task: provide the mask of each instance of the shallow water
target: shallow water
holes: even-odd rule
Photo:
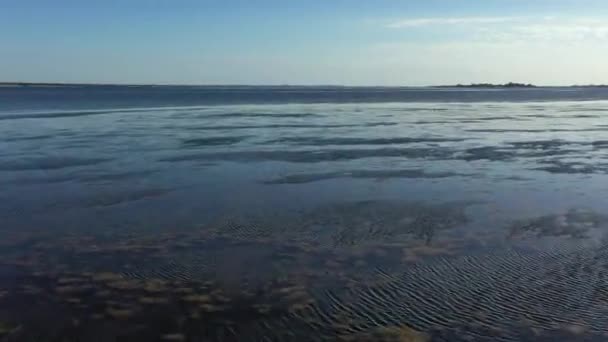
[[[297,340],[395,338],[404,334],[419,340],[534,340],[564,338],[603,340],[608,332],[603,322],[608,291],[607,227],[608,153],[608,89],[545,88],[526,90],[496,90],[377,88],[165,88],[84,87],[80,88],[0,88],[0,321],[0,335],[18,340],[61,339],[87,340],[106,329],[100,340],[130,339]],[[51,323],[44,317],[58,311]]]

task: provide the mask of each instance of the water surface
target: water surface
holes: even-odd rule
[[[605,339],[608,262],[605,255],[608,132],[608,90],[599,88],[461,89],[248,87],[61,87],[0,87],[0,250],[4,258],[0,270],[0,333],[33,340],[42,335],[86,339],[106,325],[112,327],[104,338],[245,340],[266,337],[282,340],[353,338],[365,340],[408,333],[420,340],[531,340],[565,338]],[[61,310],[52,323],[41,323],[45,313]],[[35,301],[40,307],[35,315],[27,307]]]

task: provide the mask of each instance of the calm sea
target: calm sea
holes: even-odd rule
[[[19,340],[60,339],[89,340],[103,330],[102,340],[285,340],[379,339],[410,334],[414,341],[486,341],[553,340],[557,338],[600,340],[608,339],[608,239],[608,88],[545,88],[521,89],[286,87],[167,87],[87,86],[79,87],[0,87],[0,335]]]

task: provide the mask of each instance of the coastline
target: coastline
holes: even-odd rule
[[[357,85],[292,85],[288,84],[280,85],[274,85],[224,84],[128,84],[106,83],[63,83],[59,82],[55,83],[47,82],[0,82],[0,88],[30,87],[39,88],[69,88],[92,87],[117,87],[140,88],[153,88],[157,87],[168,88],[212,88],[235,89],[243,88],[294,89],[306,89],[310,88],[321,89],[418,89],[451,88],[468,89],[466,88],[483,89],[527,89],[550,88],[607,88],[608,84],[570,85],[538,85],[518,83],[495,84],[487,83],[458,84],[450,85],[397,86]]]

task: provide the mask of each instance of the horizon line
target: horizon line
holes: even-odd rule
[[[441,84],[429,85],[358,85],[336,84],[249,84],[228,83],[222,84],[191,84],[169,83],[105,83],[83,82],[48,82],[12,81],[0,81],[0,86],[9,86],[13,85],[18,86],[115,86],[148,87],[310,87],[356,88],[421,88],[444,87],[460,87],[479,86],[500,87],[512,83],[523,85],[530,85],[537,88],[583,87],[606,87],[608,84],[595,84],[591,83],[587,84],[551,85],[536,85],[532,83],[521,83],[517,82],[497,83],[484,82],[474,83]]]

